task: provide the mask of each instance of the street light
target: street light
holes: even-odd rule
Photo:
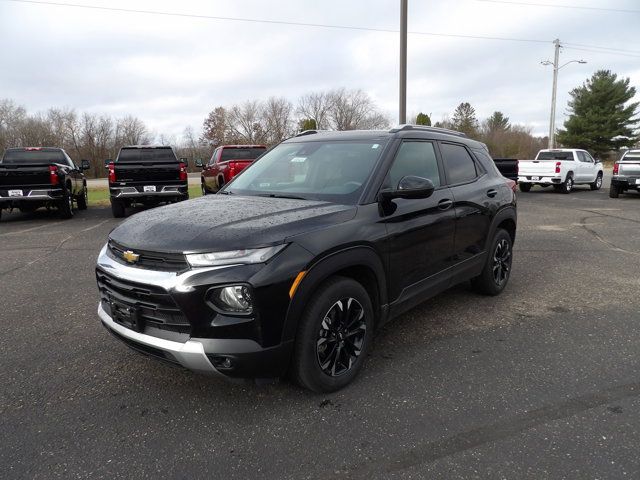
[[[559,38],[554,41],[555,50],[554,61],[552,62],[548,60],[540,62],[543,65],[553,65],[553,76],[552,97],[549,135],[548,148],[553,149],[555,145],[555,118],[556,102],[557,82],[558,70],[571,63],[575,63],[586,64],[587,62],[583,60],[572,60],[558,67],[559,57],[559,53],[561,45]]]

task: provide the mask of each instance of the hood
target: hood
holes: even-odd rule
[[[190,252],[223,251],[279,244],[289,237],[347,221],[355,215],[356,207],[317,201],[229,195],[212,195],[141,212],[120,224],[110,234],[110,238],[123,246],[133,249],[167,252]]]

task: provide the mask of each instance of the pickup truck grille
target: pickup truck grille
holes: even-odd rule
[[[135,250],[136,254],[140,255],[135,264],[130,264],[123,259],[123,253],[129,249],[116,243],[112,240],[108,241],[108,249],[113,259],[125,265],[152,270],[177,272],[189,269],[189,266],[184,255],[176,253],[148,252],[150,251]]]
[[[96,269],[96,276],[98,287],[100,292],[103,309],[117,322],[128,328],[134,329],[142,332],[148,327],[154,327],[158,329],[184,334],[190,334],[191,327],[187,319],[167,291],[159,287],[146,285],[123,280],[107,273],[101,269]],[[119,313],[126,309],[135,312],[135,321],[133,315],[115,315],[111,308],[117,308]]]

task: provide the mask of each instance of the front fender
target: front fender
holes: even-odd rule
[[[378,319],[386,310],[387,300],[386,275],[382,260],[379,255],[371,246],[355,246],[324,255],[314,260],[308,268],[306,274],[297,289],[289,305],[283,331],[283,341],[288,341],[295,338],[299,320],[307,304],[316,290],[326,279],[340,271],[352,267],[367,267],[375,277],[378,294]]]

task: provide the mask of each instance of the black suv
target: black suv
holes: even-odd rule
[[[129,146],[121,148],[115,161],[106,160],[105,165],[108,170],[110,200],[113,216],[117,218],[126,216],[126,208],[138,204],[150,206],[156,206],[162,202],[175,202],[189,199],[188,186],[187,159],[178,160],[172,146],[155,146],[143,145],[141,146]]]
[[[482,294],[499,295],[509,279],[516,228],[515,183],[500,175],[484,145],[449,130],[404,126],[388,131],[308,132],[282,142],[241,173],[218,194],[142,213],[116,227],[99,255],[96,273],[101,299],[98,312],[104,326],[119,339],[136,350],[195,370],[229,377],[274,378],[290,373],[299,384],[315,391],[332,391],[347,385],[361,369],[376,328],[428,298],[460,282],[469,280]]]

